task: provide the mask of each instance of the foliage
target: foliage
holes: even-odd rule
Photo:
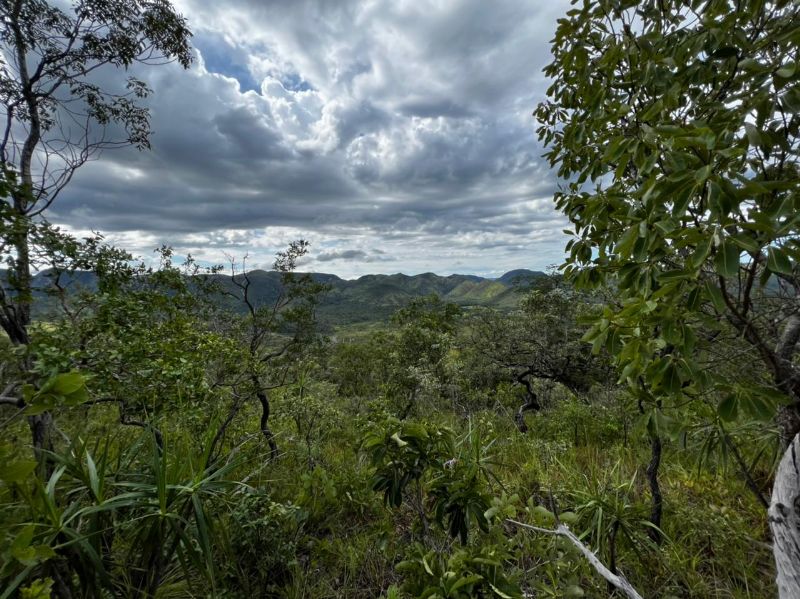
[[[226,531],[229,536],[229,552],[225,560],[228,565],[228,584],[244,595],[252,597],[270,596],[291,580],[302,517],[300,508],[296,505],[275,503],[265,493],[245,493],[235,499]]]
[[[397,569],[406,575],[403,590],[415,598],[434,599],[455,599],[475,597],[495,597],[503,599],[522,598],[521,589],[504,574],[504,567],[511,558],[511,553],[505,547],[490,545],[475,549],[461,549],[448,556],[438,554],[420,547],[416,548],[414,557],[399,564]]]
[[[441,466],[452,453],[452,433],[447,429],[430,424],[407,422],[392,419],[387,422],[385,427],[371,431],[364,437],[361,446],[369,455],[375,470],[371,483],[373,490],[382,492],[385,504],[392,507],[399,507],[403,501],[403,494],[410,483],[419,481],[429,467],[437,465]]]
[[[118,448],[108,438],[91,452],[85,443],[76,442],[65,452],[52,455],[57,467],[44,484],[35,476],[22,477],[20,467],[31,472],[22,461],[10,475],[6,470],[3,481],[7,487],[3,495],[5,509],[28,521],[5,531],[14,535],[9,547],[11,558],[0,571],[9,594],[28,577],[37,573],[52,577],[60,588],[83,594],[97,594],[104,590],[125,595],[131,592],[153,594],[171,569],[182,569],[187,583],[202,577],[213,589],[216,579],[216,570],[212,556],[215,528],[208,509],[209,501],[229,493],[234,484],[226,479],[235,466],[233,462],[205,469],[199,465],[203,457],[175,450],[167,442],[160,448],[148,434],[132,444]]]
[[[773,567],[760,497],[769,486],[776,452],[773,416],[796,394],[792,292],[797,284],[797,6],[786,2],[698,3],[602,1],[577,5],[558,26],[549,101],[537,110],[551,159],[568,181],[556,199],[575,227],[567,272],[581,284],[606,286],[591,294],[558,277],[539,279],[521,295],[508,291],[513,272],[496,282],[419,277],[368,277],[350,289],[372,317],[386,308],[373,300],[381,285],[397,290],[392,321],[322,337],[316,323],[326,280],[295,272],[309,245],[299,240],[278,254],[271,273],[245,270],[247,258],[231,261],[231,273],[174,263],[171,249],[159,248],[160,265],[147,269],[97,235],[80,241],[34,216],[51,202],[64,178],[34,179],[33,164],[11,165],[8,144],[0,157],[0,254],[10,270],[0,288],[1,362],[0,367],[0,597],[200,596],[320,597],[604,597],[608,589],[568,540],[549,533],[558,522],[572,526],[613,571],[619,568],[644,596],[770,596]],[[147,114],[135,100],[147,90],[134,81],[131,98],[84,82],[87,69],[147,61],[151,49],[188,63],[188,30],[168,2],[108,1],[74,3],[84,20],[40,0],[4,4],[0,42],[60,70],[98,137],[106,125],[122,125],[126,144],[147,145]],[[33,147],[57,130],[55,98],[31,98],[29,91],[57,73],[48,71],[26,88],[12,56],[5,97]],[[657,543],[652,542],[653,456],[667,501]],[[535,400],[544,408],[529,416],[537,434],[520,435],[508,413]],[[463,311],[451,301],[489,303],[508,309]],[[620,385],[608,377],[608,355],[619,369]],[[349,285],[333,286],[341,309]],[[93,20],[98,28],[92,38],[82,27]],[[49,35],[68,24],[71,34]]]
[[[650,395],[671,403],[715,389],[724,393],[728,372],[702,368],[709,342],[740,336],[760,359],[761,369],[742,373],[757,382],[741,400],[765,405],[764,416],[776,413],[782,395],[800,401],[793,382],[798,379],[793,360],[798,323],[790,297],[797,294],[798,230],[798,126],[800,122],[798,6],[787,2],[636,3],[603,1],[575,7],[560,22],[553,46],[554,60],[545,71],[554,78],[546,101],[537,108],[540,139],[549,146],[548,158],[568,184],[556,196],[556,203],[575,227],[566,272],[587,286],[612,281],[620,300],[608,304],[587,336],[597,350],[605,347],[618,363],[621,377],[645,399]],[[797,417],[790,414],[783,424],[785,435],[797,429]]]

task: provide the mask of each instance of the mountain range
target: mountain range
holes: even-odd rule
[[[318,317],[321,322],[330,326],[384,321],[399,308],[405,305],[414,298],[433,294],[464,307],[485,306],[506,309],[516,306],[520,298],[518,291],[544,275],[544,273],[525,269],[516,269],[508,272],[496,279],[477,276],[456,274],[445,276],[428,273],[413,275],[398,274],[386,275],[366,275],[349,281],[332,274],[320,273],[308,273],[315,281],[327,284],[329,288],[318,308]],[[281,290],[281,274],[275,271],[253,270],[248,273],[251,283],[250,296],[258,306],[274,302]],[[94,274],[86,272],[75,272],[66,281],[66,285],[73,287],[80,286],[91,289],[95,286]],[[43,299],[48,295],[43,291],[51,285],[48,271],[37,273],[34,279],[34,287],[40,290],[36,295]],[[224,287],[233,289],[233,285],[228,275],[211,275]],[[0,282],[5,282],[7,272],[0,270]]]

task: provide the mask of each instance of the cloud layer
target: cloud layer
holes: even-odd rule
[[[250,265],[269,265],[273,253],[296,236],[312,241],[312,253],[303,267],[350,276],[372,272],[473,272],[492,275],[517,267],[539,268],[562,259],[562,220],[550,202],[557,182],[541,158],[531,114],[546,85],[540,71],[549,58],[548,42],[567,3],[467,0],[394,1],[181,0],[175,4],[186,15],[195,34],[197,62],[189,72],[172,65],[137,71],[155,90],[150,102],[153,134],[151,151],[117,150],[84,167],[54,207],[50,218],[75,230],[99,229],[119,244],[142,253],[163,242],[212,262],[224,260],[224,253],[250,256]]]

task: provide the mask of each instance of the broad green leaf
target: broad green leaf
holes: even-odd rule
[[[690,258],[691,265],[695,268],[700,268],[710,254],[713,246],[713,237],[709,235],[708,238],[699,242]]]
[[[707,293],[715,308],[719,313],[723,313],[728,309],[721,290],[716,284],[709,280],[705,282],[705,286]]]
[[[721,419],[728,422],[735,420],[738,414],[738,399],[735,394],[731,393],[722,400],[718,406],[718,412]]]
[[[780,68],[776,71],[776,76],[787,79],[792,77],[795,74],[797,67],[796,63],[790,62]]]
[[[740,250],[735,244],[728,241],[723,241],[720,247],[718,247],[714,262],[716,272],[723,277],[734,277],[738,275],[740,264]]]
[[[763,142],[761,134],[756,126],[751,123],[745,123],[744,127],[749,144],[754,147],[758,147],[762,145]]]
[[[768,250],[767,266],[771,272],[783,274],[791,275],[793,271],[791,262],[788,256],[781,248],[775,247],[770,247]]]
[[[53,392],[65,396],[67,396],[77,391],[85,386],[85,380],[83,376],[76,372],[71,372],[69,373],[63,373],[55,376],[53,380],[51,388]]]

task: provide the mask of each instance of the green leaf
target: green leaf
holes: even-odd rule
[[[795,74],[797,66],[795,62],[790,62],[780,68],[776,71],[776,76],[786,79],[791,78]]]
[[[710,234],[707,239],[698,242],[695,250],[690,258],[691,265],[695,268],[700,268],[710,254],[713,246],[713,238]]]
[[[562,522],[573,525],[577,523],[579,519],[578,515],[574,512],[570,511],[566,511],[559,514],[559,517]]]
[[[760,395],[747,393],[740,395],[739,400],[742,410],[749,414],[753,418],[758,421],[765,422],[772,420],[775,415],[775,408],[774,404]]]
[[[739,232],[728,238],[743,250],[754,253],[760,251],[760,246],[753,237],[745,232]]]
[[[723,241],[721,245],[717,250],[714,262],[716,272],[723,277],[734,277],[738,275],[740,264],[740,250],[736,245],[727,241]]]
[[[668,283],[672,281],[677,281],[689,279],[694,277],[694,274],[681,269],[675,269],[659,273],[658,278],[659,282],[663,284]]]
[[[753,147],[757,147],[761,146],[763,142],[761,134],[754,124],[748,123],[744,124],[746,134],[749,144]]]
[[[434,573],[429,564],[427,558],[429,556],[423,556],[422,559],[422,563],[425,570],[429,575],[434,576]]]
[[[534,519],[537,523],[546,524],[553,524],[555,521],[555,517],[553,513],[549,510],[543,506],[539,505],[531,509],[531,514]]]
[[[471,574],[473,575],[464,576],[459,579],[450,589],[451,593],[456,590],[463,587],[468,585],[472,585],[483,580],[483,576],[476,574]]]
[[[70,395],[85,386],[85,380],[83,376],[76,372],[70,372],[57,375],[54,378],[50,388],[56,393],[65,396]]]
[[[399,433],[396,432],[390,437],[393,442],[399,447],[403,447],[408,445],[408,443],[400,438]]]
[[[794,272],[793,271],[791,262],[787,254],[780,248],[772,246],[768,250],[767,266],[771,272],[790,275]]]
[[[738,399],[735,394],[729,394],[726,398],[722,400],[718,406],[718,413],[721,419],[728,422],[735,420],[738,414]]]
[[[696,170],[694,176],[695,180],[698,184],[702,184],[710,177],[712,170],[712,165],[708,164]]]
[[[800,114],[800,86],[797,86],[787,89],[782,98],[783,103],[788,112],[795,114]]]
[[[28,404],[25,411],[26,415],[39,415],[45,412],[53,409],[56,405],[56,396],[49,394],[41,395],[37,394],[33,401]]]
[[[90,399],[87,388],[84,386],[72,393],[64,397],[64,405],[72,407],[86,403]]]
[[[99,501],[101,500],[100,486],[99,479],[95,463],[88,451],[86,452],[87,468],[89,477],[90,487],[96,499]]]
[[[727,310],[727,306],[720,288],[710,280],[705,281],[705,287],[708,295],[712,302],[715,308],[719,313],[723,313]]]
[[[487,583],[495,594],[503,599],[514,599],[514,596],[507,594],[502,591],[496,586],[489,581],[487,581]]]

